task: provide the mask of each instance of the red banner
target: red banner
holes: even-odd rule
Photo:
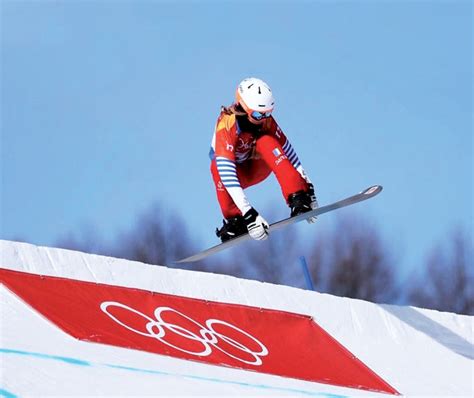
[[[77,339],[155,353],[172,357],[237,368],[275,375],[340,386],[395,394],[399,393],[366,366],[326,332],[309,316],[254,307],[201,300],[135,289],[32,274],[0,269],[0,280],[13,292],[64,331]]]

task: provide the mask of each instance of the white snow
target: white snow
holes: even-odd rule
[[[310,315],[330,334],[365,364],[404,396],[474,396],[474,360],[473,317],[409,307],[381,305],[282,286],[212,274],[153,266],[136,262],[0,240],[1,268],[35,274],[108,284],[221,302],[238,304]],[[379,396],[386,395],[206,364],[128,349],[76,340],[58,328],[2,285],[0,289],[1,307],[0,351],[1,355],[0,396],[14,397],[37,396],[263,396]]]

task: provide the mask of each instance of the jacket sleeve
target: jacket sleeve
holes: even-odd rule
[[[300,161],[296,152],[292,146],[289,140],[279,126],[273,117],[269,121],[269,128],[272,133],[277,139],[282,147],[285,154],[293,166],[307,183],[311,183],[311,182],[304,169]]]
[[[240,182],[237,171],[237,166],[235,160],[235,148],[237,144],[237,132],[234,115],[226,115],[218,121],[216,128],[214,144],[215,158],[218,172],[223,185],[242,214],[242,215],[252,208],[245,194]]]

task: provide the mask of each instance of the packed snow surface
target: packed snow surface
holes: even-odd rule
[[[1,293],[0,367],[0,396],[14,397],[37,396],[305,396],[329,397],[401,395],[410,396],[474,396],[473,379],[474,364],[473,335],[473,317],[416,308],[381,305],[288,287],[220,275],[155,266],[119,259],[0,240],[2,280]],[[126,296],[144,292],[194,300],[198,309],[198,303],[208,303],[210,307],[228,306],[232,310],[243,312],[259,309],[270,317],[282,317],[303,326],[315,322],[334,344],[347,352],[348,363],[354,363],[393,392],[337,385],[330,381],[313,382],[303,378],[284,376],[282,372],[264,371],[267,362],[271,361],[272,349],[248,348],[223,337],[228,344],[224,350],[212,344],[211,323],[216,322],[221,328],[224,322],[212,320],[201,334],[210,344],[203,345],[214,353],[196,357],[175,349],[176,342],[161,343],[145,337],[146,341],[160,345],[158,353],[132,346],[126,339],[115,344],[102,337],[90,335],[86,339],[74,337],[69,321],[62,322],[62,318],[75,318],[71,303],[71,313],[56,311],[51,316],[38,309],[48,300],[67,300],[73,289],[42,291],[34,290],[29,280],[71,286],[78,284],[94,291],[112,289]],[[248,332],[253,323],[264,331],[265,324],[254,310],[247,326],[225,323],[226,328],[244,339],[249,347],[266,339],[266,333]],[[289,369],[297,369],[302,366],[298,358],[308,354],[302,346],[299,352],[288,352]],[[120,325],[122,318],[110,313],[107,322],[127,334],[137,328]],[[286,338],[304,338],[300,329],[293,328],[295,336],[282,336],[282,346]],[[343,366],[328,359],[322,368]],[[190,332],[171,327],[179,337]],[[104,301],[102,313],[107,312],[108,301]],[[193,325],[199,324],[189,317],[186,322]],[[206,363],[214,355],[217,363]],[[136,310],[131,306],[126,308],[129,314]],[[317,365],[317,356],[308,362]]]

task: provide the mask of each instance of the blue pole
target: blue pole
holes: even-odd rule
[[[303,271],[308,289],[315,291],[313,283],[309,271],[306,260],[304,256],[300,256],[299,258]]]

